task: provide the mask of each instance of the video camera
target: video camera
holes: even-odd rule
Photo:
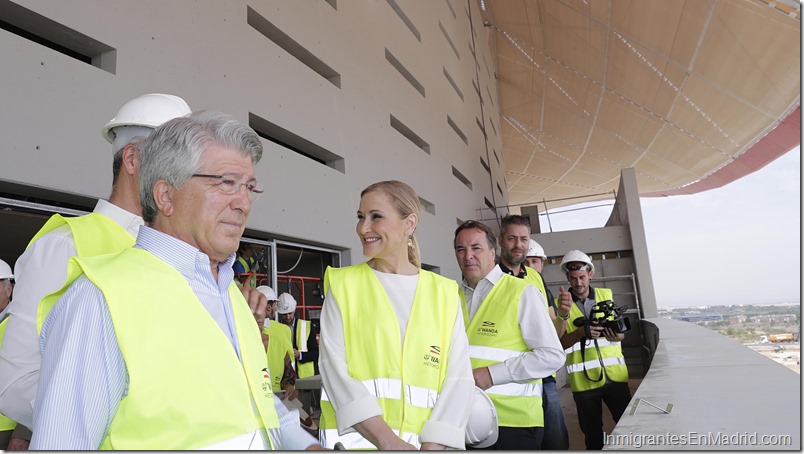
[[[616,333],[625,333],[631,330],[630,322],[625,313],[627,309],[619,306],[610,300],[604,300],[596,303],[591,312],[589,318],[584,317],[575,319],[573,324],[577,327],[600,326],[605,328],[609,328]],[[587,335],[590,331],[586,329]]]

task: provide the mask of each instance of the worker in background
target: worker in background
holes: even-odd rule
[[[247,278],[241,274],[252,273],[257,273],[259,266],[254,256],[253,246],[248,243],[241,242],[237,252],[237,257],[233,265],[235,275],[241,283]],[[251,287],[256,287],[256,276],[251,276],[248,280],[248,285]]]
[[[569,449],[568,431],[565,423],[556,381],[556,373],[543,379],[543,408],[545,416],[545,435],[542,445],[543,450],[565,450]],[[560,307],[556,306],[557,302],[549,288],[545,284],[544,288],[549,308],[550,315],[559,338],[565,333],[570,311],[571,303],[567,301],[558,301]],[[534,240],[530,238],[528,252],[523,265],[528,273],[541,275],[547,257],[544,250],[540,244]]]
[[[419,198],[410,186],[399,181],[383,181],[371,185],[362,191],[358,208],[356,232],[368,261],[354,266],[327,269],[325,273],[325,300],[322,313],[322,385],[320,436],[323,446],[332,447],[339,441],[348,449],[376,449],[384,450],[464,448],[467,436],[465,432],[474,393],[467,344],[459,302],[459,290],[455,282],[421,268],[419,247],[414,233],[418,224],[421,208]]]
[[[290,414],[272,393],[266,356],[253,313],[233,278],[232,263],[253,202],[263,189],[255,179],[255,166],[262,156],[262,142],[255,132],[228,115],[204,111],[169,121],[156,129],[140,152],[140,198],[145,225],[139,229],[136,246],[114,254],[72,258],[68,267],[74,283],[43,299],[39,310],[49,314],[41,329],[42,361],[41,378],[34,410],[34,426],[31,449],[83,450],[100,449],[142,450],[217,449],[301,449],[320,446],[298,426],[296,414]]]
[[[565,357],[545,307],[545,301],[538,289],[525,281],[504,273],[496,263],[495,236],[489,227],[477,221],[466,221],[456,229],[454,243],[456,258],[464,278],[461,284],[464,298],[463,307],[475,383],[479,387],[487,392],[496,407],[499,424],[499,439],[488,449],[509,450],[540,449],[545,430],[542,403],[542,384],[540,378],[548,376],[564,364]]]
[[[30,436],[30,432],[25,428],[21,426],[17,430],[17,423],[9,418],[0,413],[0,450],[18,450],[27,448]],[[7,322],[7,308],[12,296],[14,284],[14,275],[10,266],[4,261],[0,259],[0,346],[2,343]]]
[[[611,290],[606,288],[592,288],[590,281],[594,274],[594,265],[588,255],[578,250],[571,250],[562,258],[561,266],[571,287],[568,293],[562,285],[559,290],[559,306],[571,302],[570,315],[566,333],[561,337],[561,342],[567,353],[567,372],[577,410],[579,425],[585,437],[586,450],[602,450],[604,443],[602,408],[603,401],[609,409],[615,422],[619,420],[632,398],[628,384],[628,372],[620,345],[625,334],[616,332],[610,328],[582,322],[592,318],[596,303],[613,299]]]
[[[289,293],[285,292],[280,295],[277,305],[280,321],[291,328],[295,369],[299,378],[306,378],[318,374],[318,369],[317,365],[319,356],[319,350],[318,341],[319,327],[315,324],[308,320],[297,319],[295,314],[297,303],[294,297]]]
[[[8,309],[9,316],[5,342],[0,350],[0,411],[27,427],[32,425],[32,413],[39,377],[41,358],[37,321],[37,308],[42,297],[69,283],[67,264],[71,256],[89,256],[120,251],[133,245],[139,228],[142,223],[139,193],[140,148],[146,137],[158,126],[167,120],[189,114],[191,110],[182,98],[166,94],[147,94],[128,101],[102,129],[102,136],[113,146],[112,191],[108,201],[99,199],[93,213],[84,216],[69,218],[53,215],[33,238],[25,251],[16,262],[17,280],[15,299]]]
[[[544,283],[541,273],[543,266],[542,260],[546,258],[542,249],[530,236],[531,232],[529,219],[519,215],[507,215],[501,219],[501,231],[498,241],[501,250],[499,262],[500,269],[505,273],[523,279],[540,290],[545,301],[547,310],[558,337],[565,333],[567,317],[569,313],[569,305],[559,312],[562,316],[558,318],[554,300],[551,293]],[[542,380],[542,406],[544,418],[544,437],[542,441],[541,449],[548,450],[565,450],[569,448],[568,434],[561,407],[555,376],[555,370],[551,375],[545,376]],[[535,255],[533,262],[539,269],[527,266],[528,258]]]
[[[276,308],[278,299],[274,290],[269,286],[260,286],[255,289],[265,295],[268,301],[267,313],[262,330],[263,340],[266,351],[269,368],[272,381],[272,388],[274,393],[285,392],[282,397],[292,400],[296,398],[298,394],[295,388],[296,374],[292,364],[294,356],[291,331],[288,326],[275,320]]]

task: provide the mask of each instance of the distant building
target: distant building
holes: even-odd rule
[[[710,313],[708,314],[693,314],[681,315],[672,317],[672,319],[690,322],[695,323],[702,323],[707,324],[710,322],[719,321],[723,321],[723,317],[722,314],[716,313]]]
[[[730,316],[728,320],[730,325],[739,325],[744,323],[747,321],[748,317],[744,315],[736,315],[734,316]]]

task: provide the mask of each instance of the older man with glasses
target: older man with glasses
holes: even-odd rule
[[[266,355],[255,318],[233,278],[232,262],[254,201],[262,192],[254,170],[262,155],[262,143],[254,131],[227,115],[214,112],[198,112],[162,124],[147,140],[140,155],[140,197],[144,225],[139,231],[135,246],[114,254],[71,259],[70,268],[73,284],[42,300],[40,312],[49,314],[41,329],[42,371],[34,413],[32,449],[80,450],[108,449],[137,450],[222,449],[320,449],[317,441],[299,427],[297,417],[274,399]]]

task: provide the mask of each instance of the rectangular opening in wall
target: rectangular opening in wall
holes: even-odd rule
[[[279,145],[307,158],[337,170],[342,173],[345,173],[345,160],[340,156],[280,126],[249,112],[249,126],[261,137]]]
[[[451,0],[445,0],[446,3],[451,13],[455,19],[457,18],[456,13],[450,1]]]
[[[331,7],[337,11],[337,0],[325,0]]]
[[[386,59],[422,96],[425,96],[425,89],[418,81],[386,47],[385,52]]]
[[[487,84],[486,89],[487,87],[487,94],[488,92],[490,102],[493,107],[494,105],[494,100],[489,88]]]
[[[452,174],[462,183],[468,188],[471,190],[472,188],[472,183],[459,171],[453,166],[452,169]]]
[[[476,123],[484,137],[486,136],[486,133],[484,125],[483,125],[479,119],[479,118],[476,117]]]
[[[435,205],[427,200],[419,196],[419,200],[421,204],[425,211],[433,215],[435,215],[436,214]]]
[[[478,84],[477,83],[473,77],[472,82],[472,84],[475,91],[478,97],[482,96],[481,95],[480,89]]]
[[[387,2],[402,21],[411,32],[418,41],[421,42],[421,34],[412,22],[404,12],[395,0],[386,0]]]
[[[484,202],[487,208],[491,209],[491,215],[496,218],[497,217],[497,213],[493,203],[488,199],[489,198],[484,197]]]
[[[449,73],[445,67],[442,67],[443,71],[443,74],[453,89],[462,101],[464,101],[464,97],[462,92],[459,88],[454,80]]]
[[[482,156],[481,155],[480,160],[482,166],[486,171],[486,172],[490,174],[491,172],[491,170],[489,164],[484,160]]]
[[[492,128],[494,132],[495,136],[499,134],[498,133],[494,124],[493,119],[489,117],[489,123]]]
[[[503,197],[503,191],[499,183],[496,183],[496,186],[501,197],[502,195]]]
[[[265,18],[250,7],[247,7],[247,23],[253,28],[312,70],[324,78],[337,87],[341,88],[341,75]]]
[[[451,118],[450,116],[447,116],[447,120],[448,124],[453,130],[461,139],[467,146],[468,144],[468,138]]]
[[[472,54],[473,58],[476,59],[476,55],[474,47],[471,41],[468,41],[467,44],[471,54]]]
[[[460,55],[455,45],[452,40],[449,36],[441,21],[439,21],[439,27],[443,35],[454,53],[458,59],[459,61],[460,59]]]
[[[501,166],[501,162],[496,151],[497,150],[493,148],[493,154],[499,166]]]
[[[390,115],[390,126],[402,135],[409,140],[415,145],[424,151],[428,154],[430,154],[430,147],[428,143],[422,139],[403,123],[396,118],[392,115]]]
[[[28,40],[82,62],[96,67],[112,74],[116,74],[116,49],[68,27],[8,0],[0,0],[0,28]]]

